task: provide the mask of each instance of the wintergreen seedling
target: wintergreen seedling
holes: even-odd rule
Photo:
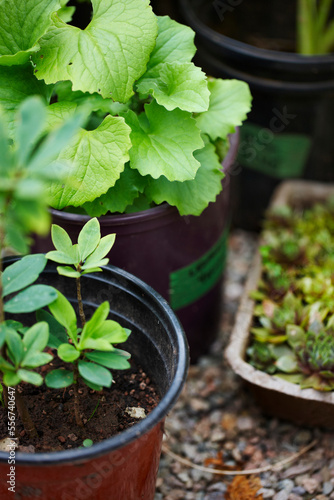
[[[105,257],[113,246],[115,239],[114,234],[101,237],[99,221],[95,218],[87,222],[80,232],[78,238],[78,243],[73,245],[69,236],[65,230],[56,225],[52,226],[51,236],[56,249],[47,253],[48,258],[64,265],[57,267],[58,273],[67,277],[76,279],[78,307],[81,324],[78,328],[76,312],[70,302],[58,291],[58,298],[49,307],[50,311],[56,320],[65,328],[67,335],[67,342],[58,345],[58,355],[64,362],[72,364],[72,370],[58,369],[49,372],[45,380],[48,387],[57,388],[67,387],[73,384],[75,403],[75,415],[77,424],[83,426],[79,409],[78,383],[79,377],[89,387],[94,390],[100,390],[104,387],[110,387],[113,379],[110,369],[126,369],[130,367],[128,360],[130,356],[126,351],[114,348],[113,344],[121,343],[127,340],[130,332],[115,321],[109,319],[110,305],[106,300],[96,310],[90,319],[86,320],[83,305],[81,290],[81,276],[87,273],[102,271],[101,266],[106,265],[110,259]]]

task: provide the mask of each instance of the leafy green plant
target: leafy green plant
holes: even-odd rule
[[[126,351],[114,348],[113,344],[121,343],[127,340],[130,332],[115,321],[108,319],[110,308],[109,302],[105,301],[96,310],[90,319],[86,321],[82,298],[80,277],[84,274],[103,270],[99,266],[108,264],[109,259],[104,257],[110,250],[115,240],[115,235],[109,235],[101,238],[99,221],[94,217],[84,225],[78,236],[78,243],[74,245],[65,230],[56,225],[52,225],[52,240],[57,250],[49,252],[46,257],[59,263],[68,265],[57,267],[58,273],[68,277],[76,279],[78,304],[81,326],[78,328],[76,312],[70,302],[58,291],[58,298],[48,306],[50,311],[59,324],[65,328],[67,337],[65,342],[60,342],[57,352],[59,358],[66,363],[72,364],[72,370],[62,368],[50,371],[45,378],[46,386],[53,388],[61,388],[73,385],[74,391],[75,417],[78,425],[83,426],[79,409],[78,381],[79,377],[89,388],[100,391],[104,387],[110,387],[113,379],[110,369],[126,369],[130,367],[128,360],[130,356]]]
[[[298,384],[303,388],[311,387],[318,390],[329,391],[334,389],[334,278],[333,274],[334,256],[334,211],[333,200],[329,199],[327,203],[317,204],[310,208],[297,208],[293,210],[287,207],[281,208],[268,214],[265,222],[263,234],[263,245],[261,249],[263,274],[257,289],[252,295],[256,303],[254,311],[255,320],[251,330],[253,338],[247,352],[249,361],[256,368]]]
[[[53,287],[41,284],[37,285],[33,284],[45,267],[47,260],[42,254],[29,255],[3,269],[3,254],[7,246],[13,251],[26,252],[29,246],[29,233],[33,231],[44,234],[49,230],[48,199],[45,194],[47,183],[51,180],[60,179],[66,168],[56,160],[60,151],[71,139],[85,118],[83,113],[76,113],[72,118],[49,134],[43,134],[46,117],[45,105],[39,97],[31,97],[20,105],[13,132],[14,141],[10,140],[4,120],[0,119],[0,370],[2,377],[4,401],[7,406],[7,386],[13,386],[23,381],[41,385],[42,379],[33,369],[50,361],[50,355],[42,352],[47,343],[49,335],[48,325],[44,322],[38,322],[29,329],[24,329],[21,323],[5,319],[6,313],[30,313],[53,302],[57,297],[57,292]],[[30,419],[23,400],[17,391],[16,396],[16,405],[26,428],[33,434],[37,433]]]
[[[81,275],[88,273],[102,271],[101,267],[109,262],[105,257],[114,243],[115,235],[101,237],[99,224],[96,218],[91,219],[80,232],[77,244],[73,245],[67,233],[58,226],[52,226],[52,238],[56,248],[46,256],[40,254],[28,255],[3,269],[2,253],[8,244],[15,251],[26,251],[29,246],[29,232],[34,229],[43,233],[49,229],[48,198],[44,189],[50,179],[60,178],[66,170],[63,164],[55,161],[60,151],[73,136],[86,117],[86,111],[78,112],[50,134],[45,134],[45,106],[37,96],[24,101],[19,110],[19,114],[13,133],[14,141],[10,140],[2,121],[0,121],[0,176],[1,182],[0,197],[0,372],[5,405],[8,404],[7,387],[25,383],[40,386],[44,381],[49,388],[61,388],[73,385],[75,398],[75,414],[78,425],[83,425],[79,414],[78,381],[80,377],[91,389],[100,390],[104,387],[110,387],[112,380],[110,369],[125,369],[129,367],[129,354],[121,349],[115,349],[112,345],[126,341],[130,332],[108,318],[110,307],[108,302],[102,303],[88,321],[85,317],[81,292]],[[76,312],[68,300],[53,287],[41,284],[33,284],[44,269],[48,257],[64,265],[58,267],[59,273],[76,279],[80,320],[82,324],[78,328]],[[25,428],[31,437],[38,435],[19,390],[15,392],[15,403]],[[72,364],[72,370],[62,368],[50,371],[45,378],[35,370],[55,359],[51,349],[57,349],[57,355],[67,366]],[[6,314],[30,313],[37,311],[37,322],[28,328],[16,320],[7,319]],[[48,306],[53,316],[40,308]],[[10,224],[14,224],[15,238],[11,233]]]
[[[50,130],[61,120],[75,112],[79,103],[85,102],[90,106],[91,114],[87,124],[60,153],[59,158],[72,160],[67,174],[76,179],[76,183],[53,181],[48,190],[51,206],[58,209],[78,210],[94,217],[110,212],[132,212],[165,202],[177,207],[180,213],[199,215],[221,190],[221,152],[225,153],[228,146],[228,136],[245,118],[250,108],[251,96],[246,83],[233,80],[207,79],[204,73],[191,62],[196,50],[193,42],[194,31],[166,17],[157,17],[153,13],[148,0],[92,0],[93,13],[91,21],[84,30],[68,24],[72,13],[65,0],[40,0],[37,5],[33,0],[2,0],[0,7],[0,99],[4,106],[8,120],[12,124],[13,111],[24,95],[40,94],[48,104],[48,125]]]
[[[334,20],[330,20],[330,14],[333,7],[333,0],[298,0],[298,20],[297,24],[298,42],[298,52],[305,55],[310,55],[325,54],[331,52],[334,47]]]

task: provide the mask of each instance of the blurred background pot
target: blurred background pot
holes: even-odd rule
[[[303,56],[295,53],[296,3],[289,0],[277,1],[255,0],[251,2],[235,0],[174,0],[172,14],[176,16],[177,20],[189,25],[196,33],[197,54],[194,61],[207,73],[215,77],[239,79],[248,82],[253,98],[252,110],[242,128],[238,158],[241,174],[233,178],[234,225],[250,230],[259,230],[262,217],[274,189],[282,179],[301,178],[323,181],[334,181],[333,157],[334,151],[334,54],[314,56]],[[158,0],[155,9],[160,13],[168,13]]]

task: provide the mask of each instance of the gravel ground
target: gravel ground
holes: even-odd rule
[[[202,358],[196,366],[191,366],[186,386],[179,400],[166,420],[166,433],[164,447],[198,465],[226,469],[246,470],[270,466],[293,455],[315,440],[316,444],[308,451],[279,470],[274,468],[256,475],[261,487],[257,493],[259,499],[287,500],[314,499],[319,500],[334,499],[334,432],[325,430],[302,428],[280,420],[264,416],[240,381],[227,366],[222,356],[230,334],[255,246],[255,238],[252,234],[238,230],[230,236],[221,332],[209,355]],[[157,482],[155,500],[233,500],[247,500],[255,497],[242,494],[227,495],[234,477],[212,474],[183,464],[163,451]]]

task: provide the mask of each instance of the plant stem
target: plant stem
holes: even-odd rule
[[[84,327],[86,320],[84,312],[82,299],[81,288],[81,284],[80,277],[78,278],[76,278],[77,292],[77,296],[79,312],[80,319],[82,327]]]
[[[20,393],[16,389],[15,394],[15,400],[16,408],[19,414],[25,430],[28,434],[29,438],[33,438],[38,437],[37,431],[29,413],[28,409]]]
[[[77,359],[74,363],[74,379],[73,383],[74,393],[74,409],[76,424],[81,427],[84,427],[84,425],[80,415],[80,406],[78,388],[79,371],[78,370],[78,363]]]

